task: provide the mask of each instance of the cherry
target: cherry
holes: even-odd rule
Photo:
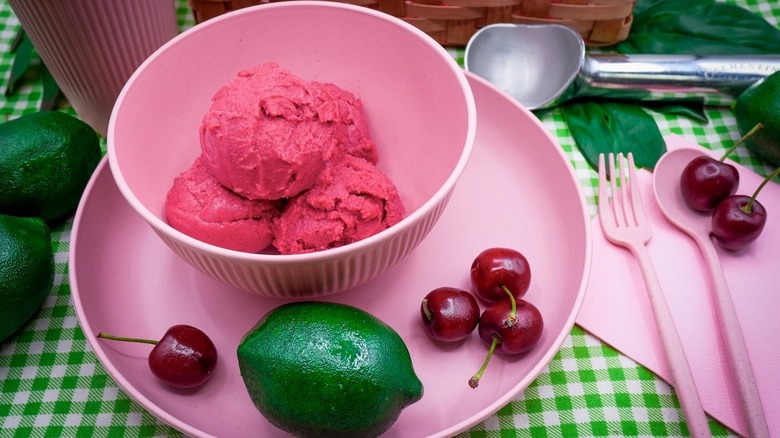
[[[420,309],[422,318],[430,336],[434,339],[447,342],[459,341],[469,335],[477,326],[480,314],[480,309],[477,301],[472,294],[461,289],[449,287],[440,287],[429,292],[422,301]]]
[[[481,298],[489,302],[495,302],[506,298],[506,288],[518,299],[525,295],[530,285],[531,277],[531,270],[527,259],[519,252],[514,249],[496,247],[483,250],[473,261],[470,273],[473,290]]]
[[[155,376],[170,386],[181,389],[187,389],[199,387],[209,380],[217,362],[217,350],[210,338],[203,331],[188,325],[175,325],[170,327],[159,341],[148,339],[121,337],[103,333],[98,333],[97,338],[128,342],[145,343],[155,345],[148,356],[148,362],[150,369]]]
[[[763,180],[751,197],[744,195],[734,195],[727,198],[720,203],[713,212],[711,226],[711,233],[719,244],[726,249],[734,251],[743,248],[758,238],[764,228],[767,218],[767,211],[756,198],[761,189],[772,179],[780,174],[780,167]]]
[[[490,360],[495,352],[510,355],[521,354],[529,351],[534,347],[541,337],[543,329],[543,319],[541,313],[533,304],[521,299],[516,300],[513,293],[508,289],[504,288],[506,294],[509,298],[495,303],[488,307],[481,315],[478,328],[478,332],[483,342],[489,346],[489,351],[480,369],[469,381],[469,387],[476,388]]]
[[[683,199],[690,208],[703,212],[712,212],[721,200],[736,193],[739,183],[739,173],[733,165],[725,163],[725,159],[743,142],[764,126],[759,123],[725,152],[719,160],[704,155],[694,158],[684,169],[680,178],[680,188]]]
[[[766,220],[766,209],[757,201],[751,202],[751,197],[744,195],[732,195],[721,202],[713,212],[711,233],[722,247],[733,251],[741,249],[757,239],[764,227]]]
[[[703,155],[695,158],[685,167],[681,175],[680,186],[682,196],[687,205],[692,209],[703,212],[711,212],[719,202],[736,192],[739,184],[739,173],[733,165]]]

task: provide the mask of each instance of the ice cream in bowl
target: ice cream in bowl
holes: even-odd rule
[[[147,59],[125,85],[113,110],[106,140],[111,173],[127,202],[177,255],[205,274],[241,290],[269,297],[310,298],[337,293],[368,282],[402,260],[422,241],[441,216],[470,155],[476,128],[475,103],[464,74],[447,52],[426,34],[397,18],[363,7],[333,2],[300,1],[267,4],[241,9],[201,23],[177,36]]]

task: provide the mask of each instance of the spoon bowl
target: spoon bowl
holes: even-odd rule
[[[680,177],[684,169],[690,161],[699,156],[703,155],[703,151],[690,148],[682,148],[665,153],[657,163],[654,170],[653,185],[655,196],[664,216],[677,227],[689,234],[694,240],[710,242],[711,215],[691,209],[685,202],[680,191]]]

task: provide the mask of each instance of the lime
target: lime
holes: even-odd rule
[[[51,225],[75,211],[86,185],[102,156],[99,140],[94,130],[81,120],[60,111],[44,111],[21,116],[0,125],[0,188],[0,213],[18,216],[39,216]]]
[[[747,147],[769,163],[776,167],[780,165],[780,71],[773,73],[742,93],[737,99],[734,105],[734,114],[740,134],[744,135],[760,122],[764,127],[744,141]]]
[[[50,230],[41,218],[24,218],[0,214],[0,342],[11,336],[27,322],[41,306],[51,289],[54,277],[54,258]]]
[[[366,312],[351,306],[321,302],[294,302],[276,308],[265,315],[253,329],[246,334],[237,351],[242,378],[256,407],[272,424],[294,435],[304,437],[375,437],[390,428],[404,408],[420,399],[423,392],[422,384],[414,372],[410,355],[402,339],[392,328]]]

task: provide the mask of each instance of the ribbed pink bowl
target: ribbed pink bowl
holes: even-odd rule
[[[394,17],[362,7],[342,3],[298,1],[268,4],[246,8],[209,20],[186,31],[158,50],[134,73],[121,92],[110,119],[107,140],[110,169],[123,196],[174,252],[203,273],[239,289],[268,297],[310,298],[332,294],[361,285],[389,269],[413,250],[423,240],[439,219],[471,154],[476,128],[476,106],[464,73],[446,51],[426,34]],[[190,166],[200,152],[198,129],[214,93],[239,70],[266,62],[275,62],[304,79],[333,83],[356,94],[363,102],[369,126],[380,153],[379,166],[396,184],[409,214],[400,223],[365,240],[334,249],[308,254],[290,255],[242,253],[205,244],[170,227],[165,219],[164,200],[174,178]]]

